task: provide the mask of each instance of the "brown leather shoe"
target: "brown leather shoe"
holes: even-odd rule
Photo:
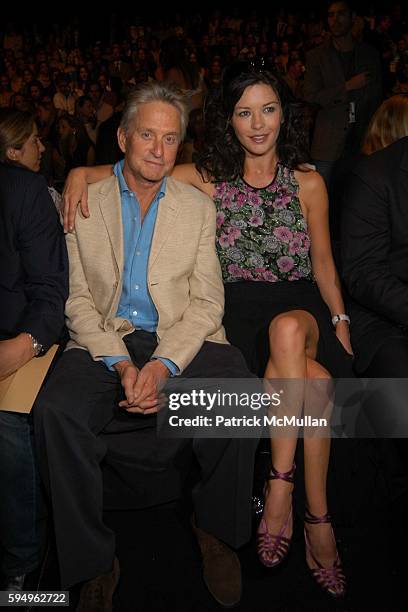
[[[106,574],[97,577],[85,583],[81,590],[80,597],[76,612],[112,612],[112,598],[119,580],[120,572],[119,560],[115,556],[112,571]]]
[[[236,606],[239,602],[241,598],[242,589],[241,568],[239,559],[236,553],[225,544],[210,534],[197,527],[193,523],[193,529],[196,535],[201,551],[203,560],[203,579],[209,591],[216,601],[222,606],[228,608]]]

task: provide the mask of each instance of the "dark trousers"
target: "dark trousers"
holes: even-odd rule
[[[387,492],[389,502],[397,508],[399,513],[408,511],[408,437],[394,438],[380,438],[390,431],[395,431],[395,423],[399,423],[399,418],[403,415],[404,427],[400,429],[402,435],[408,436],[405,417],[407,408],[406,401],[408,386],[406,379],[399,384],[395,381],[390,381],[390,385],[383,384],[384,390],[382,394],[378,394],[375,403],[369,406],[372,416],[376,421],[376,430],[380,439],[377,441],[381,466],[388,491]],[[361,376],[371,378],[399,378],[408,379],[408,337],[401,337],[388,338],[382,345],[374,356],[369,366]]]
[[[40,470],[52,502],[61,581],[64,588],[110,571],[115,551],[115,535],[103,522],[104,493],[101,462],[106,466],[123,454],[120,448],[122,435],[125,447],[132,440],[132,461],[135,480],[142,492],[134,501],[135,507],[145,507],[175,499],[180,493],[179,487],[166,487],[166,475],[170,474],[174,481],[188,441],[184,439],[157,439],[155,416],[130,415],[117,406],[123,395],[117,372],[110,372],[102,362],[95,362],[85,350],[73,349],[64,353],[34,407],[35,428]],[[236,439],[201,439],[193,441],[193,448],[201,469],[201,480],[193,493],[197,525],[233,546],[240,546],[250,538],[251,522],[251,498],[254,455],[257,441]],[[251,378],[240,351],[228,345],[206,342],[183,373],[183,378]],[[157,345],[155,335],[138,330],[124,338],[134,364],[141,368],[150,357]],[[133,471],[128,464],[128,474]]]
[[[45,519],[39,478],[32,446],[32,427],[30,415],[0,411],[0,549],[0,566],[4,574],[11,576],[27,574],[36,568],[41,560],[41,553],[45,536]]]

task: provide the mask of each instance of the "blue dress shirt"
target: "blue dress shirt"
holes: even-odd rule
[[[129,190],[123,175],[123,169],[124,159],[115,164],[114,173],[118,179],[121,199],[124,246],[123,286],[118,308],[117,315],[131,322],[136,329],[140,329],[150,332],[156,332],[158,320],[158,313],[148,291],[147,275],[148,262],[159,202],[166,192],[166,177],[162,182],[159,190],[146,213],[142,224],[140,205],[135,194]],[[130,359],[127,355],[113,357],[107,356],[102,358],[109,369],[113,371],[113,365],[119,361]],[[170,360],[158,357],[166,366],[172,375],[177,375],[178,367]]]

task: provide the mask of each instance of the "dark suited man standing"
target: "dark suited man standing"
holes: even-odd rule
[[[122,58],[120,45],[115,42],[112,46],[112,60],[109,64],[109,73],[111,77],[117,77],[121,79],[124,86],[133,75],[133,71],[131,65],[126,61]]]
[[[307,54],[304,93],[304,100],[318,107],[311,149],[313,161],[325,181],[331,195],[335,193],[334,187],[348,171],[359,148],[370,119],[382,99],[381,70],[378,54],[371,46],[355,41],[352,36],[352,14],[350,5],[342,0],[328,4],[328,25],[331,37],[325,42]],[[336,205],[331,197],[331,207]]]

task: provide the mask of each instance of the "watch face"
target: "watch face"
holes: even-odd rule
[[[33,349],[36,357],[37,356],[41,353],[43,347],[42,346],[35,338],[31,336],[32,340]]]

